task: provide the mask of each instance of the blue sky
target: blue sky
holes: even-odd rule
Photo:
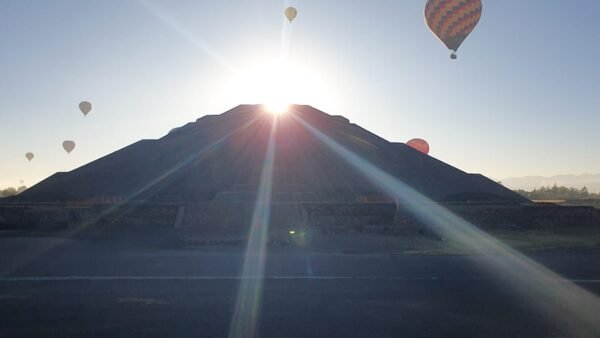
[[[482,21],[460,49],[458,61],[452,62],[445,47],[426,29],[422,13],[425,1],[338,1],[316,0],[295,1],[105,0],[0,0],[0,187],[15,186],[22,180],[29,186],[55,172],[72,169],[143,138],[159,138],[173,128],[208,114],[218,114],[240,103],[259,103],[262,97],[252,98],[250,85],[238,74],[250,74],[257,64],[266,65],[280,57],[283,33],[289,62],[312,75],[293,97],[331,114],[340,114],[391,141],[405,141],[416,136],[427,139],[431,145],[431,155],[469,172],[479,172],[497,179],[510,176],[600,173],[600,66],[600,33],[600,2],[593,0],[484,1]],[[290,3],[298,7],[299,15],[290,28],[281,12]],[[85,118],[76,108],[80,100],[91,100],[95,109]],[[68,156],[60,146],[65,138],[75,140],[79,146]],[[23,154],[33,151],[37,157],[29,164]]]

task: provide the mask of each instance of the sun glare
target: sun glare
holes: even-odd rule
[[[288,111],[290,104],[290,103],[282,101],[281,102],[277,102],[273,101],[274,102],[269,102],[264,104],[264,110],[274,115],[279,115],[284,114]]]
[[[330,92],[322,79],[318,76],[316,71],[307,67],[301,67],[294,64],[275,61],[274,62],[256,63],[237,74],[233,84],[233,94],[238,102],[262,104],[266,112],[276,115],[287,113],[291,104],[300,104],[321,105],[325,100],[325,94]]]

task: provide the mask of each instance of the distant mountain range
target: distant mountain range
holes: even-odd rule
[[[554,185],[577,188],[587,187],[590,192],[600,192],[600,174],[584,174],[580,175],[558,175],[550,177],[534,176],[516,177],[506,178],[501,180],[502,184],[507,187],[513,189],[518,189],[531,190],[534,188],[538,188],[542,186],[550,186]]]

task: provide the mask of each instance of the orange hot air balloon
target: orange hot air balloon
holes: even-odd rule
[[[430,149],[428,142],[424,140],[419,138],[415,138],[408,141],[406,144],[411,147],[425,154],[428,154]]]
[[[481,0],[428,0],[425,7],[424,13],[426,24],[435,36],[436,36],[446,45],[448,49],[452,50],[451,59],[456,59],[456,52],[462,43],[473,30],[479,21],[482,13],[482,4]]]

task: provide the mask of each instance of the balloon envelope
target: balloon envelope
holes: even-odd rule
[[[76,145],[74,141],[66,140],[68,141],[64,141],[62,145],[63,145],[63,149],[68,153],[71,153],[74,149]]]
[[[297,12],[296,8],[292,7],[289,7],[285,9],[285,15],[290,22],[292,22],[295,18],[297,16]]]
[[[455,52],[466,38],[473,30],[479,21],[482,13],[482,4],[481,0],[428,0],[425,7],[424,14],[427,25],[434,35],[438,37],[449,49]],[[455,59],[455,53],[451,54]]]
[[[79,103],[79,108],[84,115],[85,117],[91,111],[92,107],[91,103],[87,101],[83,101]]]
[[[29,152],[25,154],[25,158],[26,157],[28,161],[30,161],[35,157],[33,153]]]
[[[428,142],[424,140],[419,138],[414,138],[416,139],[412,139],[407,142],[407,145],[425,154],[428,154],[430,149]]]

